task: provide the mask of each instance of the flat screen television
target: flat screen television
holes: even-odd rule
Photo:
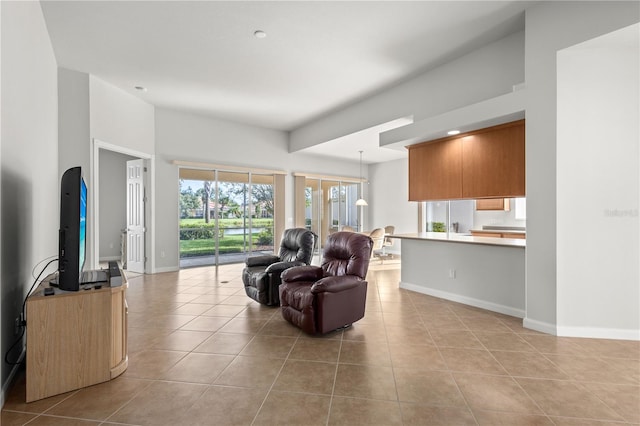
[[[85,262],[86,250],[86,227],[87,205],[87,188],[83,178],[81,167],[74,167],[67,170],[63,175],[61,181],[59,245],[58,272],[58,286],[61,290],[74,291],[79,291],[82,271]]]

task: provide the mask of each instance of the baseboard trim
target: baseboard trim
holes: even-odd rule
[[[171,266],[169,267],[155,268],[155,270],[151,272],[154,273],[159,273],[174,272],[179,271],[179,267],[177,266]]]
[[[14,365],[6,381],[2,385],[0,396],[0,410],[4,405],[6,400],[6,396],[21,365]],[[23,359],[26,355],[26,347],[23,346],[22,351],[18,359],[18,363],[21,363]]]
[[[99,258],[99,262],[114,261],[121,261],[121,256],[104,256],[106,257],[101,257]]]
[[[524,310],[502,305],[487,301],[473,298],[456,294],[433,289],[401,281],[399,286],[401,288],[436,297],[464,304],[503,314],[519,318],[524,318],[525,314]]]
[[[523,320],[523,327],[544,333],[553,335],[557,335],[557,326],[554,324],[534,320],[530,318],[525,317]]]
[[[589,338],[608,339],[625,340],[640,341],[640,330],[626,329],[599,328],[589,327],[579,327],[557,326],[557,336],[570,337]]]

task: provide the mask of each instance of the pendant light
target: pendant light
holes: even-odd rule
[[[358,199],[355,204],[357,206],[368,206],[368,204],[365,199],[361,197],[361,198]],[[363,151],[361,150],[359,151],[360,155],[360,180],[361,190],[362,188],[362,155]]]

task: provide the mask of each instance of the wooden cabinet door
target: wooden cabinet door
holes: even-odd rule
[[[462,138],[462,198],[503,197],[516,197],[525,195],[525,129],[524,120],[514,122],[488,128],[484,131],[471,134]]]
[[[480,199],[476,200],[476,210],[497,210],[510,211],[510,203],[509,199],[501,198],[492,198],[488,199]]]
[[[457,139],[453,139],[418,145],[409,149],[409,201],[442,200],[462,198],[462,164],[461,141]]]

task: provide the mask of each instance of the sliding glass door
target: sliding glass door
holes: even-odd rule
[[[360,213],[355,203],[358,198],[360,184],[356,182],[319,178],[299,177],[304,179],[304,199],[297,199],[296,203],[304,203],[304,219],[306,227],[316,233],[319,237],[318,249],[320,250],[328,235],[334,232],[344,230],[361,231]]]
[[[245,258],[254,253],[274,253],[274,210],[275,205],[274,190],[274,178],[272,174],[218,170],[202,170],[181,168],[180,174],[180,267],[227,264],[244,262]]]

